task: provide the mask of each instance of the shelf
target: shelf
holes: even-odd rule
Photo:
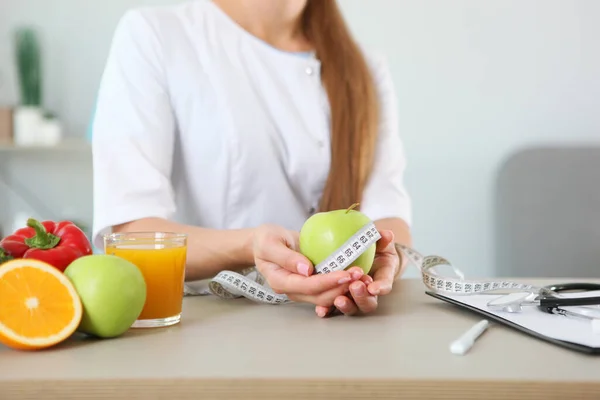
[[[81,139],[66,139],[55,145],[35,145],[19,146],[11,144],[0,144],[0,153],[15,153],[38,152],[51,152],[74,151],[78,152],[83,151],[88,151],[92,148],[90,144],[87,140]]]

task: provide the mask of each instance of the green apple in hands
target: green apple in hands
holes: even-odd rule
[[[348,240],[354,234],[371,221],[365,214],[353,209],[359,204],[357,203],[346,209],[336,210],[317,213],[308,218],[301,229],[299,236],[299,242],[300,252],[312,262],[315,266],[327,258]],[[356,266],[361,268],[365,275],[369,273],[374,260],[376,248],[376,244],[372,244],[369,248],[356,259],[348,268]]]

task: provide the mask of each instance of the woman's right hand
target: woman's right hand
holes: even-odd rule
[[[264,277],[273,291],[279,294],[285,294],[291,301],[309,303],[324,307],[332,307],[336,298],[348,292],[351,283],[362,278],[362,271],[337,271],[326,274],[314,274],[314,267],[308,259],[299,252],[299,233],[274,225],[265,224],[257,228],[254,234],[253,247],[254,261],[257,269]]]

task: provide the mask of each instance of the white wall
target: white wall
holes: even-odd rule
[[[423,251],[443,254],[470,275],[493,275],[492,199],[494,178],[502,161],[521,147],[542,142],[580,143],[600,140],[600,48],[597,43],[600,36],[600,2],[595,0],[340,0],[352,27],[361,40],[388,54],[399,95],[402,134],[410,160],[407,179],[415,204],[415,234],[417,247]],[[63,116],[71,135],[82,135],[87,124],[112,31],[119,17],[128,7],[144,4],[176,3],[178,1],[110,0],[1,0],[0,5],[0,74],[11,77],[7,33],[17,23],[32,22],[40,26],[45,41],[46,87],[46,104]],[[0,102],[13,101],[17,90],[0,85]]]

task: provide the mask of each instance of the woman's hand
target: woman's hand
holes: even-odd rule
[[[357,313],[367,313],[375,311],[378,305],[378,296],[390,293],[395,279],[400,269],[399,256],[394,245],[394,235],[392,231],[385,230],[380,232],[381,238],[376,245],[376,253],[372,268],[369,275],[363,275],[362,270],[358,267],[353,267],[347,270],[357,277],[360,274],[360,278],[349,284],[349,292],[338,296],[334,300],[334,305],[338,310],[347,315],[353,315]],[[317,305],[315,311],[319,317],[326,317],[332,311],[331,307]]]
[[[362,271],[337,271],[326,274],[313,274],[314,268],[311,262],[298,251],[298,233],[273,225],[261,225],[255,232],[253,243],[253,251],[256,268],[264,277],[273,291],[279,294],[284,294],[292,301],[310,303],[328,309],[334,305],[334,300],[349,291],[351,283],[363,277]],[[379,286],[383,285],[380,281]]]

